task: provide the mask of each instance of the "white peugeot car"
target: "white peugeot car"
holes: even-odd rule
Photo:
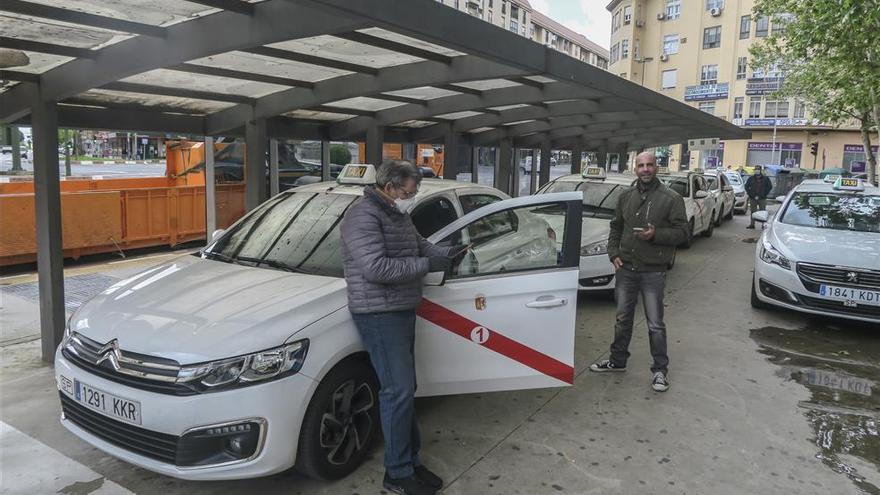
[[[372,166],[348,166],[334,182],[307,185],[275,196],[221,233],[198,255],[181,257],[116,283],[83,306],[71,317],[54,363],[62,410],[62,424],[81,439],[111,455],[150,470],[180,478],[198,480],[239,479],[273,474],[295,466],[306,475],[327,479],[342,478],[363,462],[379,432],[377,381],[347,308],[338,226],[343,215],[376,175]],[[581,194],[568,193],[508,199],[499,191],[474,184],[425,179],[411,214],[432,242],[472,245],[447,274],[428,274],[417,325],[416,358],[420,396],[564,386],[573,383],[574,336],[580,236]],[[562,227],[550,228],[549,218]]]
[[[619,196],[630,187],[636,179],[633,175],[619,174],[606,174],[603,168],[596,167],[587,167],[582,174],[573,174],[560,177],[542,187],[536,194],[542,194],[575,191],[583,192],[583,223],[581,235],[579,288],[585,291],[603,291],[615,289],[615,270],[608,258],[607,252],[610,223],[615,214]]]
[[[708,183],[702,173],[689,172],[658,173],[657,177],[668,187],[683,197],[689,226],[687,240],[679,247],[688,248],[692,245],[695,234],[700,234],[704,237],[709,237],[713,234],[717,212],[717,208],[714,198],[710,195]]]
[[[724,171],[725,177],[729,180],[730,184],[733,188],[734,194],[734,213],[745,214],[748,208],[747,201],[748,199],[745,190],[745,183],[742,177],[738,172],[730,171]]]
[[[753,213],[753,219],[766,224],[757,246],[751,300],[753,307],[762,308],[772,305],[812,314],[831,315],[856,320],[880,323],[880,188],[863,184],[860,179],[838,178],[833,183],[817,180],[808,180],[797,186],[784,200],[777,214],[770,218],[766,211]]]

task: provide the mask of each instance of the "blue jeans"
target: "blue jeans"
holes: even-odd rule
[[[630,354],[628,350],[632,335],[635,309],[639,294],[641,294],[648,328],[650,348],[653,359],[651,371],[667,373],[669,360],[667,353],[666,328],[664,321],[664,307],[663,303],[665,287],[666,272],[634,272],[628,265],[616,271],[616,284],[617,310],[614,341],[611,346],[610,361],[616,366],[625,367]]]
[[[415,310],[366,314],[351,314],[367,350],[380,382],[379,402],[381,423],[385,444],[384,462],[388,475],[392,478],[408,477],[414,475],[414,466],[419,465],[420,437],[415,416],[414,395],[416,388],[416,378],[414,360],[414,346],[416,315]]]

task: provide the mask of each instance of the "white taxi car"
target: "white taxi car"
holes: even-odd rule
[[[716,170],[708,170],[704,172],[704,176],[708,184],[710,193],[716,204],[715,227],[720,227],[723,220],[732,220],[734,213],[734,208],[736,199],[734,189],[731,184],[729,179],[724,172]]]
[[[54,363],[62,410],[61,424],[80,438],[109,454],[146,469],[183,479],[208,480],[251,478],[279,472],[294,466],[312,477],[331,479],[346,476],[364,460],[379,432],[377,380],[348,311],[338,226],[344,213],[376,177],[372,165],[347,166],[337,181],[306,185],[275,196],[222,232],[197,256],[184,256],[120,281],[80,307],[70,319]],[[581,218],[581,194],[569,193],[508,199],[496,189],[465,183],[428,179],[423,181],[411,214],[431,242],[471,244],[469,252],[456,260],[449,274],[429,274],[418,314],[416,349],[420,396],[563,386],[573,383],[574,336]]]
[[[539,195],[551,193],[578,191],[583,193],[583,223],[581,233],[579,288],[584,291],[607,291],[615,288],[615,270],[613,264],[609,261],[607,253],[610,222],[615,214],[619,196],[630,187],[635,179],[634,175],[616,174],[606,174],[605,170],[599,167],[587,167],[582,174],[573,174],[560,177],[548,183],[535,193]]]
[[[837,177],[831,182],[810,179],[797,186],[785,199],[776,215],[771,218],[766,211],[753,213],[753,218],[766,225],[757,246],[751,300],[753,307],[762,308],[772,305],[808,313],[880,323],[880,190],[857,179]]]
[[[745,183],[742,177],[738,172],[727,170],[723,172],[733,188],[734,194],[734,214],[738,213],[742,214],[746,213],[748,207],[747,204],[748,199],[745,190]]]
[[[713,234],[714,226],[714,220],[717,214],[717,207],[709,192],[709,185],[702,173],[692,172],[667,172],[660,166],[661,170],[657,176],[665,185],[682,196],[684,200],[689,227],[687,240],[679,247],[688,248],[692,245],[695,234],[700,234],[705,237],[709,237]]]

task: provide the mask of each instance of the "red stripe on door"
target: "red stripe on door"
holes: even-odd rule
[[[525,365],[544,374],[569,384],[573,384],[574,372],[573,367],[487,328],[429,300],[423,299],[421,304],[417,311],[418,316],[466,339]],[[478,327],[481,333],[474,338],[472,334]]]

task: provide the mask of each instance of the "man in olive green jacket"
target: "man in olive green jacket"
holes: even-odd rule
[[[666,328],[663,319],[666,270],[674,258],[676,246],[686,241],[688,234],[688,223],[683,198],[656,179],[656,156],[647,151],[636,157],[636,171],[638,178],[635,185],[619,197],[615,215],[610,224],[608,255],[616,270],[616,288],[617,310],[614,342],[611,346],[609,359],[592,364],[590,368],[594,372],[625,371],[629,355],[628,348],[632,335],[635,306],[641,292],[649,333],[649,339],[652,357],[652,388],[661,393],[669,388]]]

